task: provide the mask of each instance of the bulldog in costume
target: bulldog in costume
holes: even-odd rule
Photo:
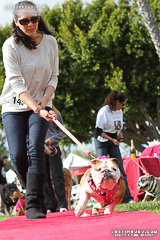
[[[80,199],[78,204],[75,209],[75,214],[77,217],[80,216],[85,216],[89,215],[85,212],[86,206],[90,197],[94,199],[97,203],[93,206],[92,211],[92,215],[99,215],[99,214],[98,210],[103,207],[107,206],[104,211],[104,214],[112,214],[116,205],[123,197],[125,193],[126,188],[124,180],[119,168],[119,161],[115,158],[109,158],[105,156],[94,159],[90,161],[91,167],[91,169],[87,170],[81,179],[80,186]]]

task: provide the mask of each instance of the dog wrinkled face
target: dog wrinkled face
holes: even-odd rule
[[[120,172],[118,164],[119,164],[118,160],[113,158],[112,159],[108,158],[109,159],[104,159],[98,160],[100,159],[95,159],[90,162],[92,167],[91,169],[91,173],[93,178],[93,180],[97,188],[107,189],[109,190],[113,189],[113,188],[120,178]]]
[[[151,183],[152,175],[149,176],[145,175],[140,177],[139,178],[137,182],[137,186],[139,191],[148,190],[148,188],[149,188]]]

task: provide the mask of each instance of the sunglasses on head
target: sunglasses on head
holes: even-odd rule
[[[39,16],[34,16],[32,17],[31,18],[31,19],[26,18],[18,20],[17,18],[17,20],[21,25],[26,26],[27,26],[31,21],[33,25],[34,24],[38,22],[39,22],[40,18]]]
[[[123,107],[124,105],[125,107],[125,103],[121,103]]]

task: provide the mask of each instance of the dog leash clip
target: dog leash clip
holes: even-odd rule
[[[147,173],[145,169],[143,169],[143,173],[148,176],[151,174]]]

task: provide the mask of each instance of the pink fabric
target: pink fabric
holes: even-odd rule
[[[82,168],[71,171],[72,176],[83,175],[87,170],[91,168],[91,166],[85,166],[87,167],[82,167]]]
[[[3,240],[59,240],[90,240],[117,240],[152,240],[150,239],[159,240],[160,238],[160,225],[160,214],[148,212],[138,211],[132,211],[128,212],[120,211],[116,211],[112,214],[108,215],[104,215],[104,209],[100,210],[101,215],[90,216],[86,217],[75,217],[74,211],[70,210],[66,212],[60,213],[61,212],[47,214],[47,218],[43,219],[27,220],[26,216],[12,217],[0,222],[0,239]],[[87,210],[87,213],[91,214],[91,210]],[[120,235],[115,236],[116,232]]]
[[[144,175],[144,174],[140,168],[134,161],[136,161],[145,171],[151,175],[153,175],[156,177],[160,177],[160,166],[157,158],[151,157],[143,157],[135,158],[134,160],[129,157],[124,157],[123,160],[123,164],[125,172],[127,176],[128,185],[132,196],[136,202],[141,201],[144,197],[144,191],[139,191],[137,187],[137,182],[140,176]]]
[[[108,157],[104,155],[104,156],[97,157],[97,159],[108,159],[110,157]]]
[[[156,145],[152,147],[149,147],[145,148],[143,152],[142,151],[141,156],[148,157],[146,156],[153,157],[154,157],[154,153],[158,154],[157,155],[158,158],[160,155],[160,145]]]
[[[18,211],[19,209],[21,209],[21,205],[23,206],[23,208],[25,209],[25,205],[26,205],[26,198],[25,199],[20,199],[17,202],[14,208],[15,211]],[[20,205],[20,204],[22,204]]]

